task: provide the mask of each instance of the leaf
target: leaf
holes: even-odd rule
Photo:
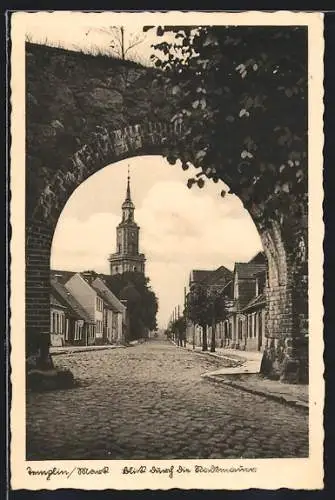
[[[217,46],[218,44],[217,39],[210,31],[207,35],[205,40],[203,44],[204,47],[207,47],[211,45],[213,46]]]
[[[197,183],[199,188],[203,188],[205,184],[205,182],[202,178],[198,180]]]
[[[195,100],[194,102],[193,100],[192,106],[195,110],[199,105],[199,100]]]
[[[195,156],[197,160],[199,160],[203,158],[206,154],[206,150],[204,149],[200,150],[196,153],[196,155]]]
[[[161,26],[158,26],[157,29],[156,33],[158,37],[159,36],[163,36],[164,32],[164,31]]]
[[[168,155],[167,160],[171,165],[175,165],[176,163],[176,158],[173,156],[169,156]]]

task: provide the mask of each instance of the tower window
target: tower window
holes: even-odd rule
[[[134,266],[133,271],[136,272],[137,270],[136,266]]]
[[[119,244],[118,247],[118,253],[121,253],[121,244]]]

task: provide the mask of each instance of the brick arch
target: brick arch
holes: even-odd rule
[[[154,70],[122,61],[114,61],[105,57],[93,57],[65,50],[27,44],[26,56],[27,87],[26,110],[27,128],[26,151],[26,304],[27,350],[28,354],[42,347],[46,353],[49,328],[49,280],[51,243],[58,218],[72,192],[90,176],[107,165],[135,156],[156,154],[166,156],[167,147],[178,143],[182,124],[176,120],[172,122],[167,99],[162,89],[157,88],[155,82],[156,74]],[[281,224],[274,220],[265,225],[257,213],[257,207],[247,207],[260,233],[268,263],[267,310],[267,337],[266,356],[270,361],[271,369],[277,362],[279,372],[286,359],[297,361],[293,339],[301,338],[307,331],[307,273],[304,259],[297,257],[297,240],[301,249],[307,246],[307,229],[302,232],[286,220]],[[304,297],[303,313],[299,302],[299,295]]]

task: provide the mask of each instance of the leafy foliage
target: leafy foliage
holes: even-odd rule
[[[187,170],[189,161],[201,169],[196,177],[188,180],[188,187],[196,185],[202,189],[206,177],[216,182],[221,179],[229,185],[231,192],[237,194],[253,214],[254,219],[277,219],[285,212],[301,214],[301,205],[306,205],[307,199],[307,32],[304,27],[251,27],[219,26],[185,27],[157,27],[157,36],[174,33],[174,39],[170,37],[153,46],[158,53],[152,55],[155,66],[162,70],[159,77],[170,85],[170,97],[174,112],[172,120],[183,124],[179,143],[170,148],[167,158],[173,164],[178,157],[182,160],[183,168]]]
[[[145,277],[142,273],[132,272],[124,272],[126,273],[109,276],[104,276],[104,280],[112,291],[119,299],[127,301],[127,307],[129,315],[130,327],[130,340],[137,339],[144,335],[146,329],[153,330],[157,328],[156,316],[158,309],[158,301],[155,294],[151,289],[149,283],[149,279]]]
[[[220,289],[215,287],[211,287],[201,283],[197,283],[192,286],[188,295],[186,303],[186,308],[185,313],[186,317],[194,323],[202,327],[203,331],[203,350],[207,350],[206,327],[211,325],[217,321],[224,320],[226,317],[225,299]]]
[[[183,316],[182,316],[173,321],[171,325],[170,324],[170,329],[172,333],[173,333],[180,338],[185,334],[186,328],[186,318]]]

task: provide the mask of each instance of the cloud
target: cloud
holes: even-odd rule
[[[187,189],[183,184],[175,182],[158,183],[151,188],[141,207],[136,213],[136,217],[141,226],[146,228],[142,235],[142,243],[143,251],[152,259],[166,263],[171,262],[179,262],[188,263],[191,267],[195,260],[208,265],[212,262],[227,265],[236,260],[243,260],[247,259],[260,248],[259,236],[250,216],[243,208],[241,202],[233,196],[226,202],[206,194],[201,195],[196,191]]]

